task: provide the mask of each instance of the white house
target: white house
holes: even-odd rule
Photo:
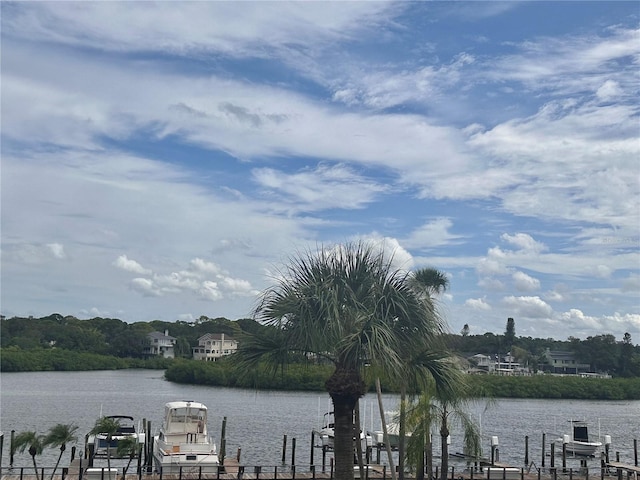
[[[176,338],[168,335],[168,329],[163,332],[152,332],[147,335],[147,342],[143,349],[143,354],[150,356],[161,356],[165,358],[175,358],[175,352],[174,348],[176,343]]]
[[[229,355],[237,351],[238,343],[235,339],[222,333],[208,333],[198,338],[198,346],[192,348],[193,354],[193,358],[196,360],[215,361],[224,356]]]

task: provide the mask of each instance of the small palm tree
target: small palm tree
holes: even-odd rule
[[[430,394],[432,398],[432,416],[439,424],[439,429],[441,444],[441,480],[447,480],[448,468],[448,439],[451,427],[456,426],[462,427],[464,434],[464,447],[467,454],[476,458],[481,455],[481,439],[478,425],[468,412],[469,403],[472,397],[469,386],[462,373],[458,371],[459,380],[456,384],[456,392],[450,391],[431,389]]]
[[[416,270],[407,278],[407,282],[417,297],[422,299],[434,311],[434,315],[438,318],[435,302],[435,297],[449,288],[449,280],[445,273],[434,268],[428,267]],[[405,468],[404,464],[405,456],[406,430],[406,407],[407,403],[406,396],[409,383],[415,384],[419,379],[412,378],[409,374],[409,378],[401,378],[400,393],[400,406],[398,452],[399,480],[404,480],[404,474]],[[407,372],[412,373],[412,366],[416,363],[434,362],[442,360],[445,353],[442,346],[437,349],[433,340],[428,346],[428,362],[425,358],[425,351],[413,352],[407,349],[404,359],[408,366]]]
[[[28,449],[28,451],[31,456],[37,480],[39,479],[36,459],[36,455],[40,455],[44,448],[42,436],[33,431],[25,431],[16,435],[14,441],[14,447],[16,451],[23,452]]]
[[[477,458],[481,455],[481,439],[477,423],[472,419],[467,411],[468,401],[470,397],[466,386],[461,378],[459,385],[460,389],[456,395],[447,394],[433,389],[423,394],[408,408],[407,425],[412,431],[407,447],[407,459],[415,466],[418,473],[417,480],[421,480],[424,476],[424,460],[426,452],[429,462],[429,466],[431,470],[431,426],[439,426],[439,431],[441,438],[441,480],[446,480],[448,472],[448,436],[453,425],[460,426],[464,433],[464,448],[467,455]]]
[[[123,472],[123,479],[127,472],[133,459],[140,455],[142,446],[138,441],[136,437],[132,436],[128,436],[123,438],[118,442],[117,451],[116,455],[120,458],[128,458],[128,462]]]
[[[66,449],[66,444],[77,441],[77,437],[74,433],[77,431],[78,427],[72,424],[57,424],[49,430],[48,434],[43,438],[43,445],[46,446],[59,447],[60,451],[58,458],[50,478],[52,480],[61,460],[62,456]]]
[[[111,441],[115,433],[117,433],[120,427],[120,422],[113,417],[103,416],[98,419],[93,427],[88,434],[96,436],[99,434],[106,435],[107,451],[107,466],[110,473],[111,469],[110,457],[111,459]],[[95,456],[95,449],[94,454]]]

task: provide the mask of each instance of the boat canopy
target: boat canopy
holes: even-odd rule
[[[193,433],[197,432],[206,433],[207,417],[207,407],[203,404],[196,402],[180,401],[182,402],[170,402],[165,405],[165,433],[175,433],[180,432]]]

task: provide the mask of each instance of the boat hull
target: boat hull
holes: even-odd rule
[[[585,442],[572,440],[566,443],[566,451],[568,454],[582,456],[594,456],[597,450],[602,446],[602,442]],[[562,449],[564,444],[562,439],[556,440],[556,445]]]
[[[195,454],[187,452],[171,454],[162,454],[158,452],[154,452],[154,463],[155,469],[163,474],[198,473],[218,473],[219,461],[217,454]]]

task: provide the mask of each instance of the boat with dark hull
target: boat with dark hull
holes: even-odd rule
[[[131,438],[135,440],[138,446],[135,450],[134,456],[140,451],[145,443],[146,435],[140,424],[136,427],[133,417],[125,415],[110,415],[105,417],[114,420],[118,426],[117,431],[109,436],[109,434],[105,432],[90,434],[86,437],[86,444],[87,458],[96,459],[106,459],[129,458],[131,453],[121,454],[118,453],[118,447],[121,441],[127,438]]]

